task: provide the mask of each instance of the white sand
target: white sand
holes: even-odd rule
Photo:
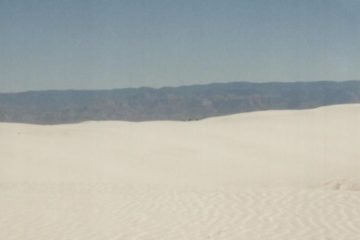
[[[352,104],[297,111],[274,111],[240,114],[191,122],[153,122],[139,123],[117,122],[90,122],[70,125],[46,126],[0,123],[0,239],[9,240],[68,240],[76,240],[185,239],[240,239],[359,240],[360,234],[360,105]]]

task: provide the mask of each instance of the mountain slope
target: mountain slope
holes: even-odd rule
[[[237,113],[253,111],[276,109],[298,109],[311,108],[328,105],[350,103],[360,103],[360,81],[334,82],[323,82],[268,83],[250,83],[246,82],[199,85],[157,89],[147,88],[111,90],[80,91],[76,90],[28,92],[18,93],[0,93],[0,121],[45,124],[70,123],[93,120],[118,120],[137,121],[160,120],[192,120]]]

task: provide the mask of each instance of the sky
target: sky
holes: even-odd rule
[[[351,80],[360,79],[360,0],[159,0],[0,0],[0,92],[10,92],[51,89],[108,89],[146,86],[151,87],[173,86],[222,82],[247,81],[257,82],[278,81]]]

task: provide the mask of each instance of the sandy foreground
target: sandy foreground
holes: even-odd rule
[[[78,124],[50,126],[42,126],[7,123],[0,123],[0,239],[9,240],[131,240],[223,239],[338,240],[360,240],[360,105],[352,104],[326,107],[311,110],[273,111],[240,114],[197,121],[185,122],[160,121],[140,123],[118,122],[89,122]]]

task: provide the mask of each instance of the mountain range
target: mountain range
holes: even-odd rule
[[[360,81],[353,80],[341,82],[328,81],[306,82],[280,82],[258,83],[244,82],[222,83],[216,83],[204,85],[196,85],[176,87],[152,88],[136,88],[105,90],[60,90],[34,91],[14,93],[0,93],[0,121],[39,124],[56,124],[73,123],[85,121],[112,120],[137,121],[170,120],[188,121],[201,119],[209,117],[254,111],[282,109],[306,109],[329,105],[352,103],[360,103]]]

